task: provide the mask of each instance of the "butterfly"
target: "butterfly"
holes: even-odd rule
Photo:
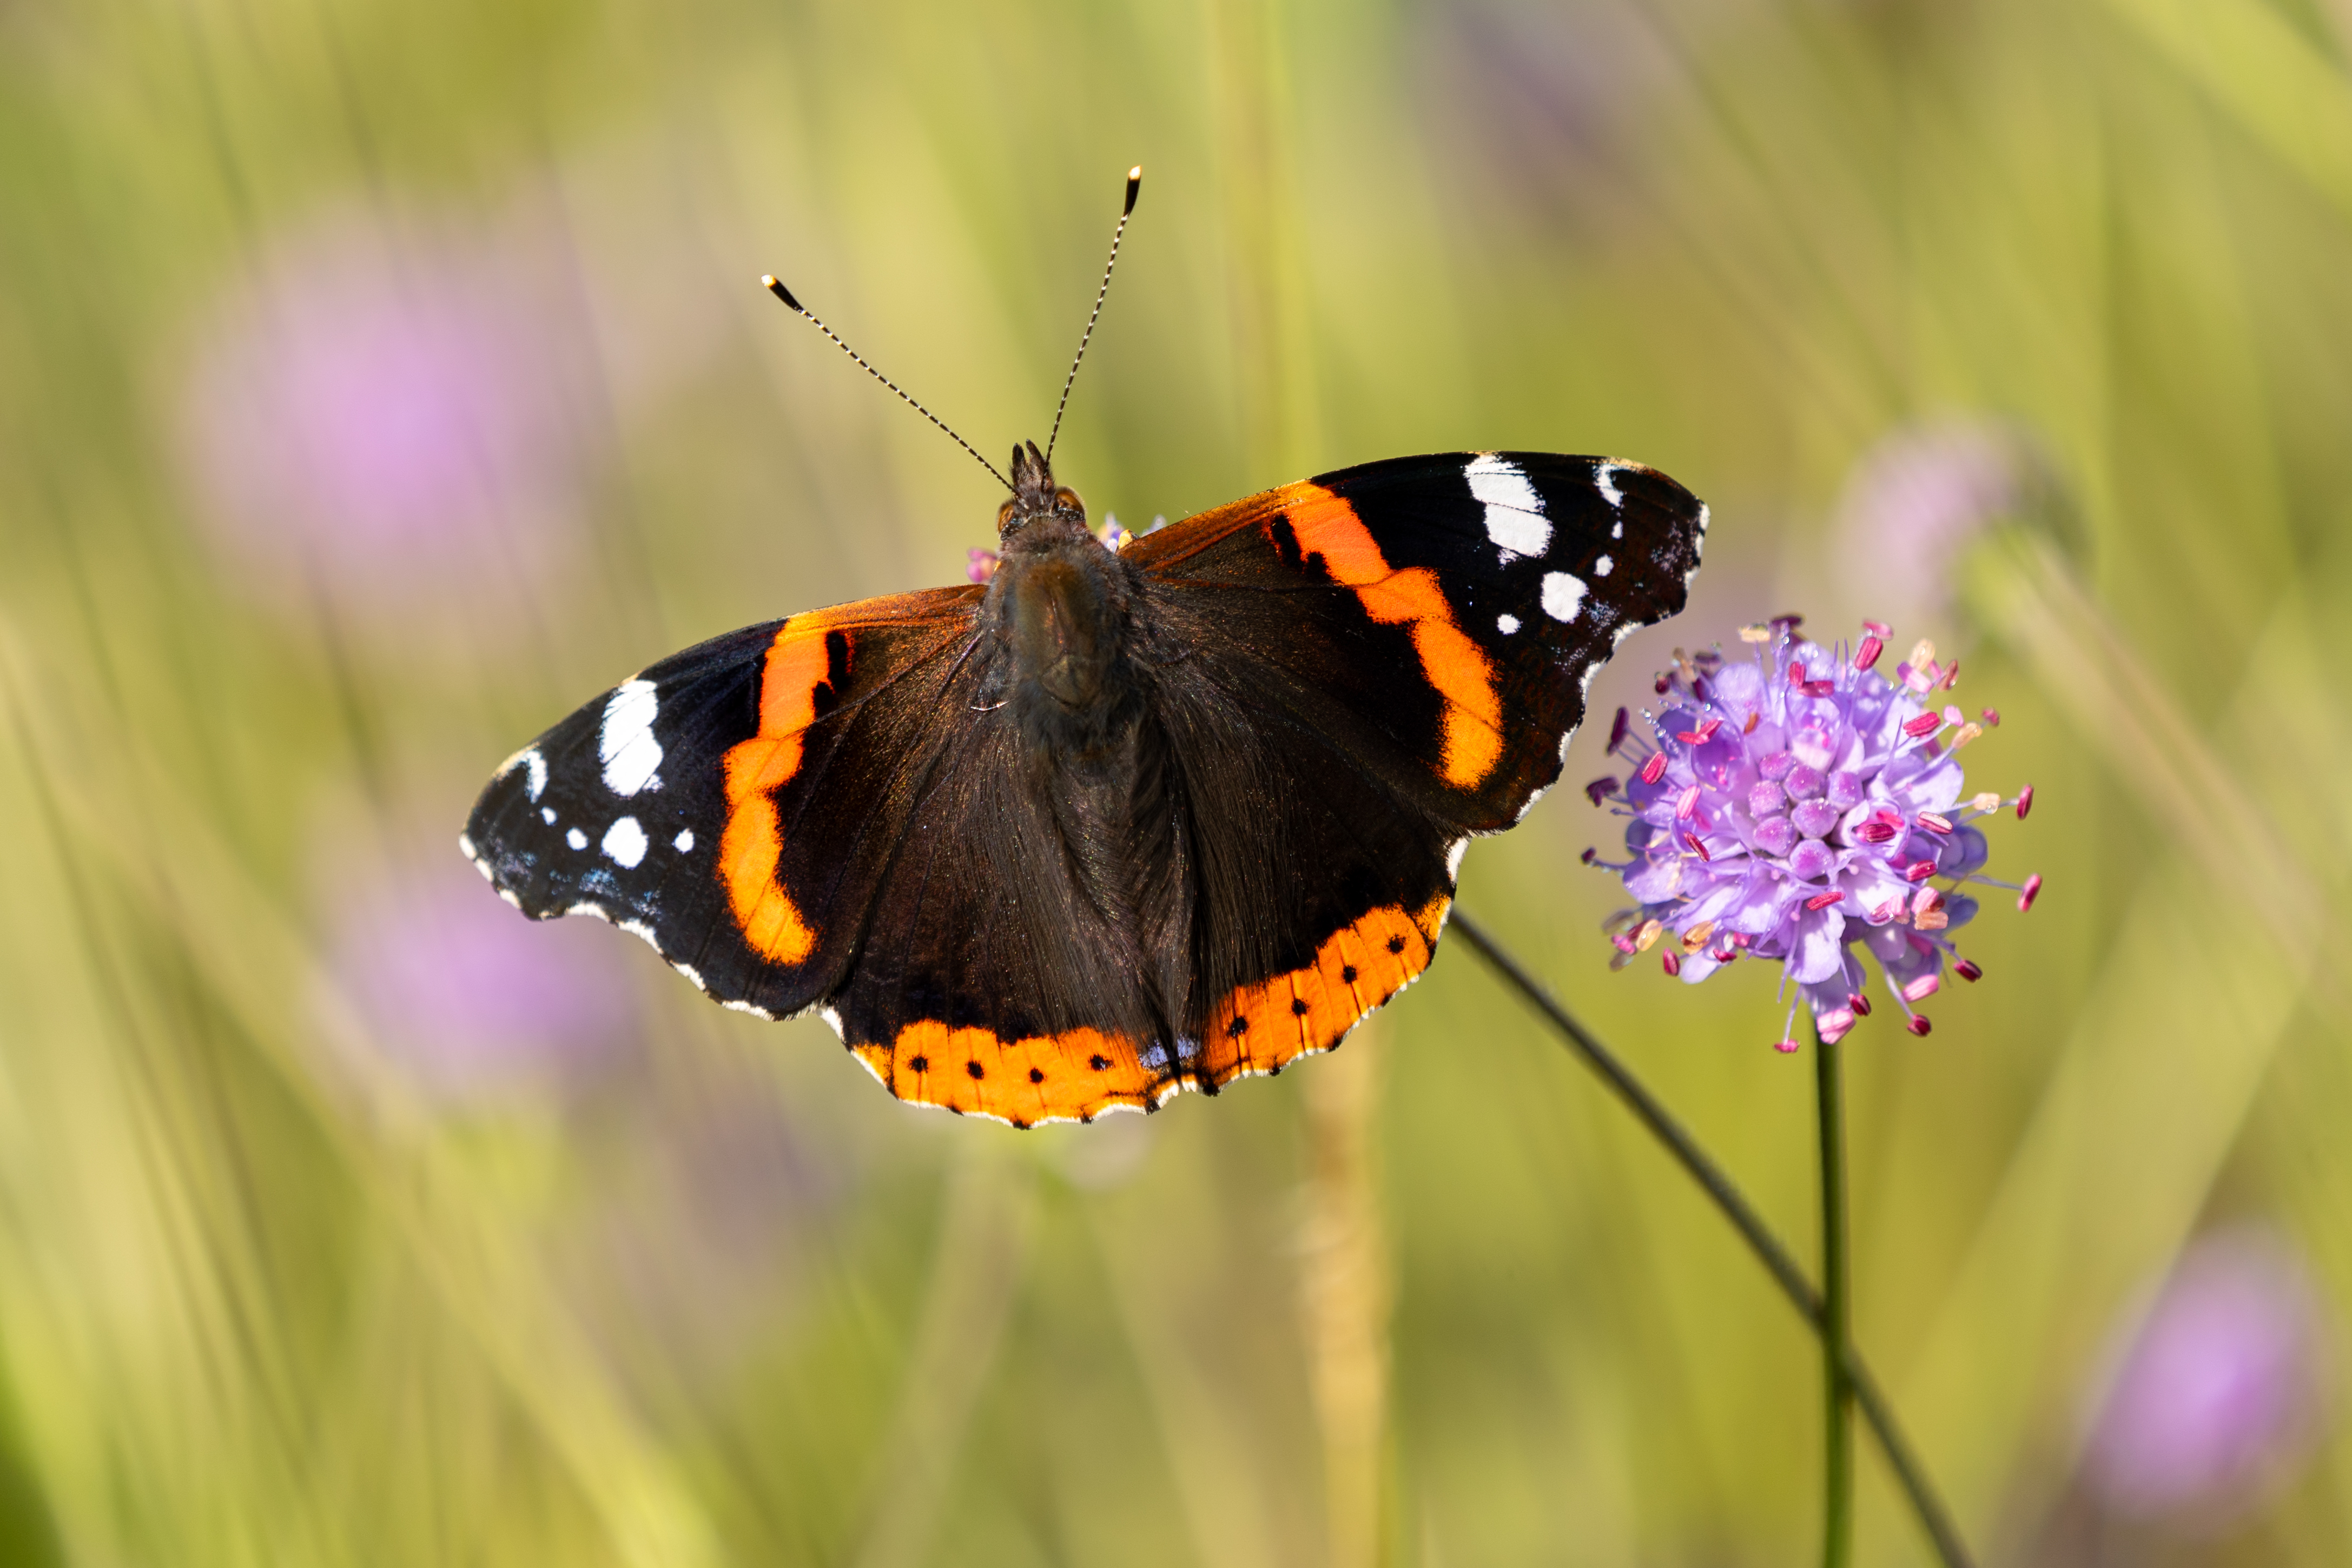
[[[1247,497],[1107,549],[1034,443],[1017,450],[999,521],[1001,563],[987,582],[871,599],[732,632],[651,665],[558,724],[503,764],[474,807],[461,845],[501,894],[532,917],[595,914],[641,936],[711,998],[769,1019],[817,1011],[894,1095],[1024,1126],[1158,1104],[1328,1049],[1432,961],[1469,839],[1510,828],[1558,778],[1592,675],[1628,632],[1681,611],[1704,538],[1707,509],[1671,478],[1632,462],[1534,453],[1461,453],[1378,461]]]
[[[1160,1105],[1329,1049],[1432,962],[1469,839],[1510,828],[1558,777],[1591,677],[1626,634],[1682,610],[1708,514],[1681,485],[1638,463],[1536,453],[1458,453],[1378,461],[1262,493],[1108,546],[1050,467],[1050,442],[1016,446],[997,520],[1000,559],[986,581],[866,600],[731,632],[647,667],[556,725],[501,765],[475,804],[460,845],[503,897],[533,918],[591,914],[639,936],[712,998],[770,1019],[816,1011],[893,1095],[1024,1126]],[[931,417],[769,277],[767,287],[928,418]],[[1111,256],[1136,203],[1135,170]]]

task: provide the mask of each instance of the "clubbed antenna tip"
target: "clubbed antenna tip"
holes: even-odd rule
[[[960,434],[855,351],[852,348],[796,298],[780,279],[772,275],[761,275],[761,285],[794,311],[804,318],[856,363],[949,436],[1008,490],[1013,486]]]
[[[1098,292],[1090,313],[1059,401],[1044,457],[1049,466],[1069,394],[1105,300],[1125,229],[1134,209],[1139,191],[1142,172],[1139,164],[1131,168],[1128,173],[1121,217],[1118,222]]]

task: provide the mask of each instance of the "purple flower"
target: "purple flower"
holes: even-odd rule
[[[1959,957],[1950,933],[1972,919],[1979,905],[1962,888],[1993,883],[1981,874],[1989,847],[1978,822],[2012,801],[1990,792],[1967,796],[1957,753],[1985,731],[1953,706],[1932,706],[1958,676],[1922,641],[1889,679],[1878,671],[1890,629],[1874,622],[1854,649],[1825,649],[1796,635],[1796,616],[1741,631],[1756,657],[1727,660],[1717,651],[1685,657],[1656,683],[1662,711],[1644,716],[1654,739],[1638,737],[1620,709],[1610,748],[1637,767],[1622,788],[1602,778],[1587,788],[1630,819],[1624,863],[1588,859],[1620,873],[1639,905],[1611,923],[1620,965],[1664,939],[1664,968],[1692,984],[1743,956],[1781,963],[1826,1040],[1837,1040],[1871,1011],[1866,966],[1877,967],[1911,1033],[1927,1035],[1929,1020],[1913,1008],[1939,988],[1948,959],[1961,977],[1974,981],[1982,970]],[[1778,1049],[1793,1051],[1794,1003]]]
[[[203,500],[201,517],[240,583],[270,594],[320,588],[344,603],[399,607],[472,589],[493,600],[513,587],[500,577],[541,566],[571,526],[578,427],[565,385],[577,378],[581,324],[530,283],[527,265],[484,244],[418,238],[396,245],[378,221],[333,221],[267,247],[251,281],[224,299],[180,389],[184,450]]]
[[[2108,1507],[2122,1514],[2227,1517],[2256,1499],[2309,1444],[2318,1429],[2322,1312],[2300,1260],[2283,1240],[2267,1231],[2245,1228],[2204,1237],[2189,1246],[2143,1314],[2135,1312],[2091,1430],[2085,1478]]]
[[[368,1027],[367,1040],[383,1061],[425,1092],[444,1102],[470,1103],[551,1088],[594,1075],[623,1059],[635,1036],[634,998],[612,963],[612,933],[574,919],[541,924],[520,920],[464,866],[444,869],[339,890],[328,963],[337,988]]]
[[[1889,584],[1926,585],[1916,602],[1900,608],[1924,613],[1941,613],[1948,606],[1940,586],[1953,581],[1952,562],[1978,532],[2024,503],[2031,476],[2027,448],[2015,431],[1989,421],[1951,421],[1902,429],[1877,443],[1856,462],[1840,503],[1836,557],[1847,586],[1861,603],[1883,597]]]

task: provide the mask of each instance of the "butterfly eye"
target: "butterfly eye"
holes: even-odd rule
[[[1083,501],[1075,491],[1066,486],[1056,488],[1055,498],[1057,507],[1082,516],[1086,514]]]
[[[1014,511],[1016,502],[1009,497],[1000,507],[997,521],[998,527],[1001,532],[1011,519]]]

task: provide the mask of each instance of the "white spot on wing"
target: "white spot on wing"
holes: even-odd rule
[[[1595,465],[1594,483],[1600,492],[1612,508],[1622,508],[1623,498],[1614,481],[1617,475],[1623,471],[1621,465],[1604,460]]]
[[[642,827],[634,816],[623,816],[614,821],[604,836],[601,846],[603,853],[625,868],[634,868],[642,862],[648,846],[648,840]]]
[[[1622,540],[1624,525],[1622,519],[1612,525],[1611,537],[1612,540]]]
[[[552,826],[557,821],[557,812],[551,808],[541,808],[541,814],[543,821],[548,825]]]
[[[1518,466],[1493,454],[1481,454],[1465,465],[1465,476],[1475,497],[1486,507],[1485,522],[1490,539],[1509,555],[1538,557],[1548,550],[1554,530],[1544,517],[1542,498]]]
[[[1541,583],[1541,605],[1546,613],[1553,619],[1571,623],[1578,614],[1587,591],[1587,585],[1573,575],[1561,572],[1546,573]]]
[[[1511,635],[1520,629],[1521,622],[1514,615],[1505,613],[1497,617],[1497,627],[1504,635]]]
[[[533,745],[519,750],[501,763],[494,777],[501,779],[520,765],[527,769],[526,789],[529,800],[536,803],[544,790],[548,779],[548,768],[543,757]]]
[[[566,841],[573,851],[585,850],[588,841],[585,833],[576,827],[568,831],[566,834]]]
[[[1607,578],[1613,570],[1613,560],[1611,556],[1604,554],[1597,558],[1594,567],[1595,577]]]
[[[1478,454],[1464,469],[1475,497],[1484,505],[1503,507],[1540,515],[1544,509],[1540,497],[1519,466],[1496,454]]]
[[[691,852],[695,842],[695,837],[691,830],[682,830],[673,840],[674,848],[680,853]]]
[[[656,688],[649,682],[634,678],[617,688],[607,700],[600,728],[599,751],[604,783],[614,794],[627,798],[650,786],[659,788],[654,775],[664,755],[652,731],[659,708]]]

